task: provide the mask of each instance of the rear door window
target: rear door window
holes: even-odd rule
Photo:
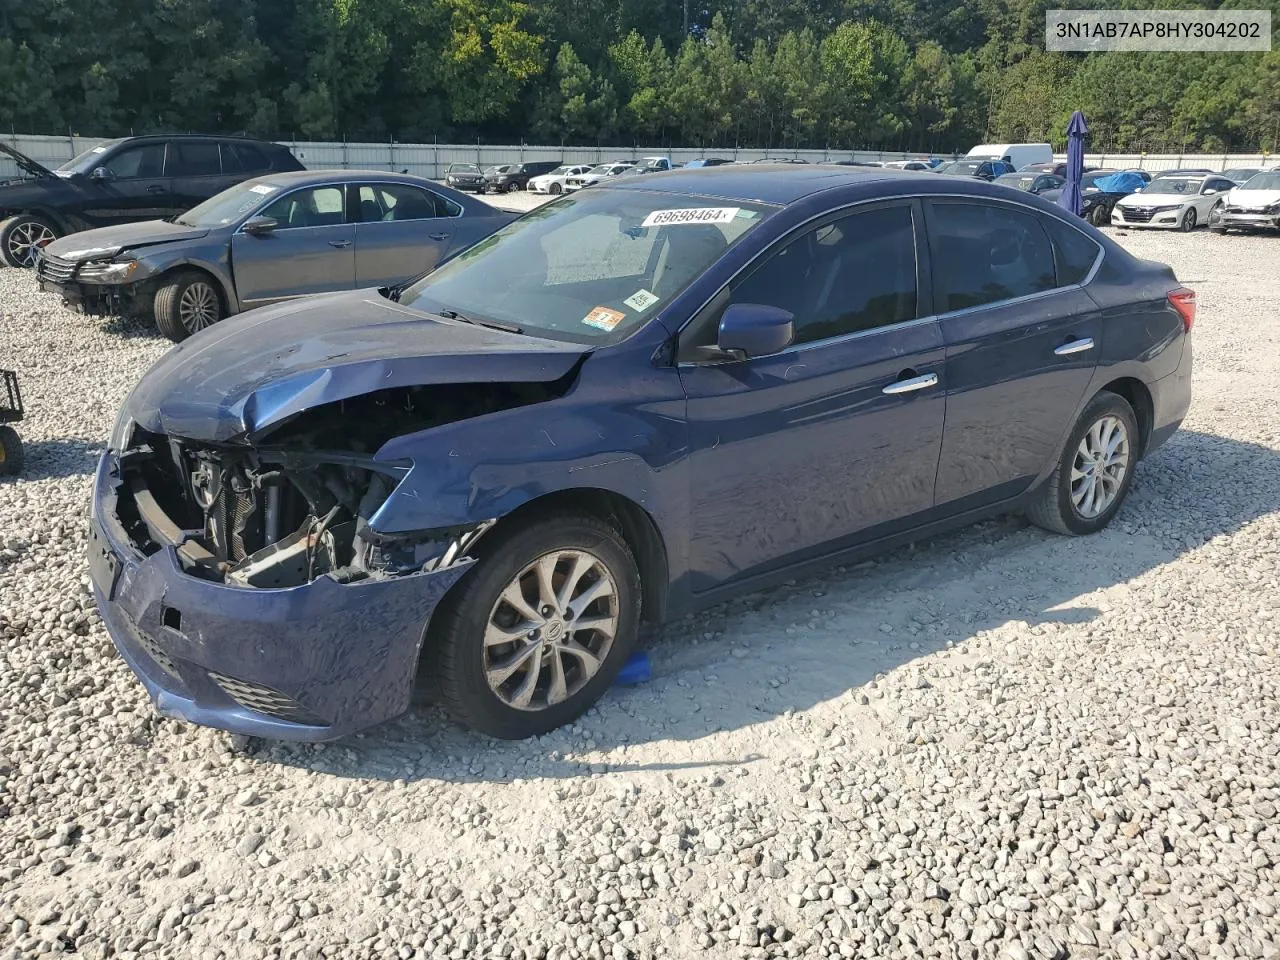
[[[177,177],[220,176],[222,171],[219,153],[219,145],[215,142],[200,142],[176,141],[170,144],[169,159],[166,170],[167,175]]]
[[[1035,215],[998,204],[932,201],[931,205],[934,285],[938,313],[949,312],[1017,298],[1050,290],[1058,286],[1053,247],[1046,232]]]

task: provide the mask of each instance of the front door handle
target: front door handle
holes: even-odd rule
[[[147,187],[147,192],[154,194],[158,194],[167,192],[163,186],[159,185],[151,185]]]
[[[898,380],[884,387],[882,393],[888,395],[895,395],[908,393],[936,386],[938,382],[937,374],[931,373]]]
[[[436,241],[443,241],[448,239],[450,235],[447,233],[434,233],[429,235],[429,239]]]
[[[341,249],[351,246],[352,242],[351,240],[330,240],[328,242],[330,246]]]
[[[1055,355],[1060,356],[1067,356],[1088,351],[1094,348],[1094,342],[1092,338],[1081,338],[1069,342],[1057,347],[1054,351]]]

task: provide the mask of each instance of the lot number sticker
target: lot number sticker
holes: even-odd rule
[[[621,302],[637,312],[642,312],[661,298],[647,290],[641,289]]]
[[[644,220],[640,226],[645,227],[687,224],[714,224],[731,222],[736,216],[741,208],[733,207],[700,207],[659,210],[651,212]]]
[[[603,306],[596,306],[582,319],[584,324],[606,331],[612,331],[626,317],[622,312]]]

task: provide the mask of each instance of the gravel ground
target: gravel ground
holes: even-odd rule
[[[1195,404],[1182,432],[1139,470],[1129,502],[1108,532],[1084,540],[1054,537],[1011,517],[739,601],[669,627],[652,649],[654,680],[614,692],[573,727],[524,744],[495,743],[452,727],[430,706],[352,740],[325,746],[256,744],[157,717],[92,612],[82,560],[90,468],[128,387],[166,347],[147,328],[76,317],[17,270],[0,270],[0,364],[20,369],[30,408],[27,475],[0,488],[0,958],[74,951],[77,957],[605,958],[770,957],[1280,957],[1280,747],[1276,629],[1280,591],[1280,240],[1197,234],[1122,237],[1137,254],[1169,261],[1200,292]]]

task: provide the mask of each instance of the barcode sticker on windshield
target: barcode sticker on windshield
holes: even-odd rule
[[[267,184],[258,184],[249,188],[251,192],[258,194],[265,195],[272,193],[277,189],[275,186]]]
[[[684,208],[652,211],[642,222],[642,227],[688,224],[711,224],[731,222],[739,212],[740,208],[734,207],[703,207],[699,208]]]

